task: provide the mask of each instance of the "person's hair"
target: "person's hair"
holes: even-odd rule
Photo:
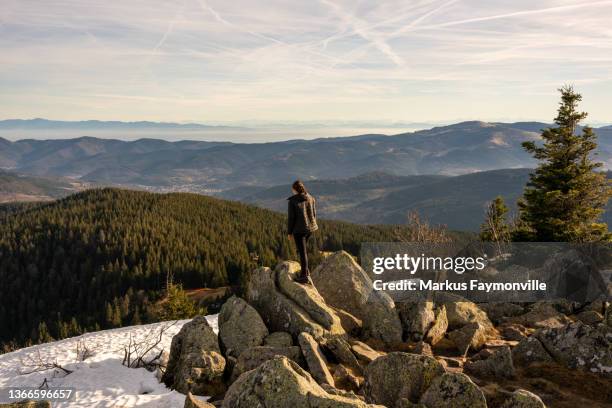
[[[301,180],[296,180],[292,185],[292,187],[297,193],[302,194],[306,194],[307,192],[307,190],[304,184]]]

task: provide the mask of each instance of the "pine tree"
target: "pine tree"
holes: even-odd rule
[[[53,341],[53,339],[50,334],[47,327],[46,323],[44,321],[39,323],[38,330],[38,335],[37,337],[38,343],[44,343],[48,342]]]
[[[190,318],[194,317],[197,314],[205,314],[205,311],[198,309],[192,300],[189,299],[181,284],[170,283],[167,290],[167,299],[162,304],[159,314],[160,320],[176,320]]]
[[[519,202],[519,228],[513,235],[514,240],[549,242],[582,242],[607,241],[612,239],[605,223],[598,222],[612,192],[612,188],[604,173],[597,171],[601,164],[594,162],[590,156],[597,146],[595,133],[589,126],[583,127],[581,135],[577,133],[580,122],[586,118],[587,113],[578,111],[578,104],[582,99],[581,95],[575,92],[571,86],[565,86],[559,90],[561,94],[561,101],[555,121],[556,127],[546,129],[542,132],[543,146],[538,146],[533,142],[523,142],[523,148],[541,162],[532,175],[524,192],[524,197]]]
[[[485,220],[480,229],[480,240],[484,242],[497,242],[495,243],[506,242],[509,240],[509,228],[506,220],[506,216],[508,212],[508,208],[505,203],[502,197],[498,195],[488,206],[485,215]]]

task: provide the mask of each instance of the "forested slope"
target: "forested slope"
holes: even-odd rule
[[[193,194],[159,194],[113,189],[102,189],[83,192],[52,203],[21,207],[15,206],[2,214],[0,227],[0,342],[11,340],[19,342],[42,339],[49,334],[57,339],[100,327],[113,327],[150,320],[151,305],[164,287],[167,274],[171,274],[187,288],[220,286],[239,283],[242,274],[255,266],[251,253],[257,253],[262,264],[273,265],[278,259],[295,258],[293,249],[286,237],[284,215],[255,207]],[[361,226],[340,222],[323,222],[315,246],[324,250],[345,249],[356,254],[361,242],[393,240],[395,227]]]

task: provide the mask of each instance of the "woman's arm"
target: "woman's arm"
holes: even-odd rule
[[[293,230],[295,222],[295,209],[291,200],[289,200],[288,203],[288,221],[287,234],[291,235],[293,232]]]

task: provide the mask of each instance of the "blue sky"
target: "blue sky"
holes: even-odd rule
[[[612,122],[612,1],[582,0],[527,0],[295,1],[195,0],[3,0],[0,9],[0,102],[2,118],[27,118],[180,121],[222,123],[332,121],[419,122],[423,121],[553,119],[557,101],[556,88],[570,82],[584,95],[583,109],[589,111],[591,121]]]

